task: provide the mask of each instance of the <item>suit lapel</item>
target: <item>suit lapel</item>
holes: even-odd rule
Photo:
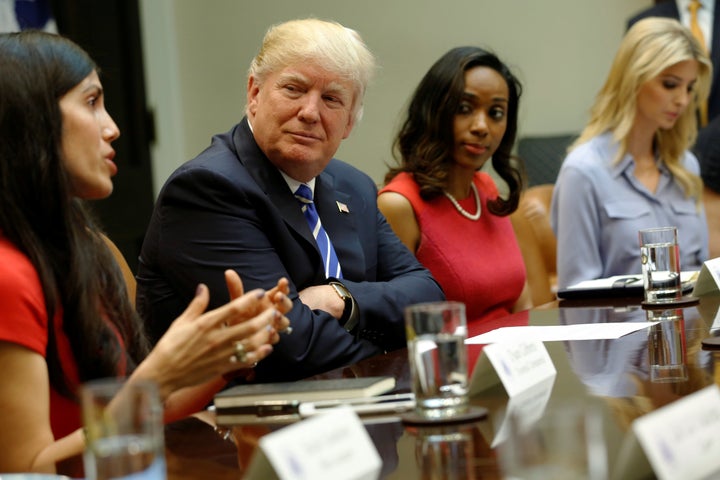
[[[353,202],[354,198],[347,192],[339,190],[335,183],[335,179],[327,170],[316,177],[315,190],[315,201],[322,224],[330,238],[339,260],[345,278],[349,278],[354,273],[360,272],[364,273],[364,260],[362,256],[362,246],[359,245],[356,218],[360,213],[358,204]]]
[[[319,251],[298,203],[285,181],[277,169],[267,158],[257,145],[247,123],[247,118],[244,118],[236,132],[233,141],[237,156],[255,181],[268,197],[269,202],[274,205],[289,228],[313,246],[320,256]]]
[[[355,218],[360,212],[353,212],[362,208],[359,204],[351,205],[354,199],[349,193],[337,190],[334,177],[325,170],[316,179],[314,194],[314,201],[323,226],[328,233],[339,260],[344,276],[354,273],[364,275],[365,271],[362,245],[359,244],[357,229]],[[279,172],[258,147],[250,130],[245,117],[233,135],[233,147],[237,156],[257,184],[267,196],[269,201],[276,207],[284,221],[295,234],[305,240],[317,253],[318,269],[322,270],[322,262],[320,253],[306,220],[297,201]]]
[[[714,58],[720,58],[720,11],[718,11],[718,5],[716,4],[713,16],[712,37],[710,56],[711,60]],[[717,84],[718,72],[720,69],[720,65],[713,65],[713,72],[711,86],[711,94],[717,89],[712,87]]]

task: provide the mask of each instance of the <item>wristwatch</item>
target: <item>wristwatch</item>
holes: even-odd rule
[[[338,295],[345,303],[343,314],[339,320],[346,330],[346,331],[351,332],[357,326],[359,317],[358,310],[356,303],[350,292],[343,284],[338,281],[330,281],[329,283]]]

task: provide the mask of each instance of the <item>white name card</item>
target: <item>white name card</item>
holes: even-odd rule
[[[268,434],[260,439],[260,450],[269,461],[278,477],[283,480],[317,479],[322,480],[377,480],[381,469],[382,461],[371,439],[356,413],[348,407],[339,407]],[[256,473],[249,478],[268,478],[259,465],[253,465],[250,470]],[[263,462],[255,458],[253,464]]]
[[[718,291],[720,283],[720,257],[718,257],[704,262],[698,275],[692,294],[695,296],[700,296]]]
[[[481,354],[487,356],[504,387],[508,395],[512,397],[525,390],[556,375],[556,370],[546,348],[542,342],[535,341],[531,342],[505,343],[497,343],[486,345]]]
[[[710,478],[712,473],[720,473],[720,407],[720,390],[716,385],[712,385],[634,420],[632,426],[633,430],[657,476],[662,480],[678,479],[691,480]]]

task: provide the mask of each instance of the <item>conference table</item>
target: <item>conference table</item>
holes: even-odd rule
[[[702,297],[698,304],[661,311],[642,309],[638,298],[626,298],[559,301],[469,328],[470,336],[508,325],[557,325],[614,322],[644,322],[649,319],[660,321],[657,327],[645,328],[616,339],[555,341],[544,342],[557,373],[548,396],[539,409],[574,402],[593,406],[602,415],[603,435],[607,457],[608,479],[651,479],[656,477],[632,433],[631,424],[637,418],[716,382],[720,377],[720,352],[702,349],[701,340],[720,333],[715,322],[720,296]],[[488,417],[468,423],[424,426],[404,424],[398,416],[388,415],[362,420],[383,462],[380,479],[489,479],[502,478],[498,448],[492,446],[504,421],[509,398],[500,382],[472,397],[471,404],[488,408]],[[166,449],[169,479],[234,479],[245,478],[261,437],[284,427],[272,424],[239,425],[216,429],[203,418],[190,418],[166,426]],[[396,392],[410,392],[407,351],[402,349],[367,359],[356,364],[318,375],[311,379],[388,375],[397,378]],[[686,379],[661,383],[656,381],[650,371],[651,360],[664,350],[662,342],[679,349],[686,366]],[[468,345],[469,357],[473,363],[482,358],[482,345]]]

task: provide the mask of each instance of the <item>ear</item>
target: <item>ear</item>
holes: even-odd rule
[[[247,111],[251,117],[254,117],[257,109],[258,97],[260,89],[260,85],[257,80],[253,75],[250,75],[248,79],[247,88]]]
[[[342,138],[344,139],[348,138],[354,126],[356,117],[358,116],[355,112],[351,110],[349,116],[348,121],[345,127],[345,130]]]

